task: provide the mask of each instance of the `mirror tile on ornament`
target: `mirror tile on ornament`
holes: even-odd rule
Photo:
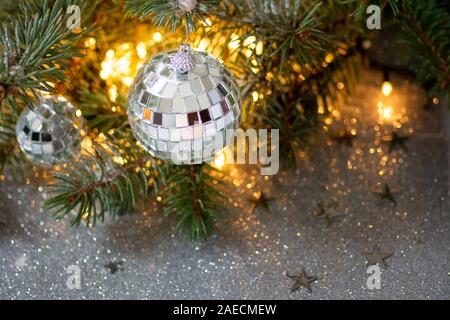
[[[184,127],[186,128],[182,128],[181,131],[182,140],[189,140],[193,139],[193,128],[191,127]]]
[[[181,127],[187,127],[188,125],[188,119],[186,115],[187,114],[177,114],[175,115],[176,121],[176,127],[180,128]]]
[[[211,77],[206,76],[201,78],[202,83],[205,89],[206,90],[208,91],[214,88],[214,85],[210,78]]]
[[[162,114],[158,112],[154,112],[153,115],[153,123],[154,125],[158,125],[158,126],[162,125]]]
[[[186,113],[187,111],[187,106],[184,99],[180,98],[174,98],[172,102],[172,112],[175,113]]]
[[[171,112],[172,102],[172,100],[170,99],[164,98],[160,98],[160,101],[158,111],[162,113],[167,113]]]
[[[196,96],[189,96],[187,97],[179,100],[182,100],[185,107],[185,112],[187,112],[187,113],[199,110],[199,106],[195,97]]]
[[[223,83],[219,83],[217,86],[217,90],[218,90],[222,97],[225,97],[229,91],[224,85]]]
[[[173,141],[179,141],[177,142],[181,141],[181,129],[176,129],[172,128],[171,130],[170,128],[170,140]]]
[[[174,98],[175,94],[176,93],[178,88],[175,84],[169,83],[167,83],[164,88],[163,92],[162,93],[163,96],[170,99]]]
[[[213,105],[221,101],[221,98],[218,91],[215,89],[213,89],[209,91],[208,94],[211,104]]]
[[[158,139],[158,132],[157,128],[151,125],[149,125],[147,126],[148,130],[148,134],[152,137],[156,139],[157,137]]]
[[[191,91],[195,94],[196,94],[200,93],[203,89],[203,87],[201,83],[200,79],[195,79],[190,81]]]
[[[158,79],[154,85],[150,88],[153,95],[161,95],[164,88],[167,83],[165,79],[163,78],[158,78]]]
[[[191,142],[190,140],[188,141],[182,141],[180,144],[180,150],[183,151],[189,151],[190,153],[191,149]]]
[[[156,143],[157,146],[157,150],[164,151],[168,151],[167,143],[163,141],[157,140]]]
[[[179,91],[180,96],[183,98],[190,96],[193,94],[190,83],[186,82],[181,84],[178,89]]]
[[[221,108],[219,103],[216,104],[210,108],[213,119],[215,120],[221,117],[222,115]]]
[[[212,123],[209,123],[204,126],[205,132],[205,136],[209,137],[214,136],[217,132],[216,127],[214,122],[210,122]]]
[[[196,125],[198,126],[194,126],[193,135],[194,139],[201,139],[203,136],[203,125]]]
[[[159,129],[158,127],[158,138],[164,140],[170,140],[169,131],[169,129],[160,127]]]
[[[174,114],[166,113],[163,117],[163,126],[167,128],[172,128],[176,127],[175,116]]]
[[[207,108],[211,105],[208,97],[206,93],[203,93],[199,95],[198,94],[197,99],[198,103],[201,109],[203,109]]]
[[[224,118],[221,118],[216,121],[217,130],[219,130],[219,131],[224,129],[225,127],[225,122]]]

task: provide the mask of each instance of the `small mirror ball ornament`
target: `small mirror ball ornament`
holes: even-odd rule
[[[78,154],[81,146],[80,121],[77,121],[74,108],[72,104],[62,97],[51,96],[49,97],[42,97],[32,108],[26,107],[19,117],[16,128],[16,134],[19,145],[22,150],[34,164],[47,167],[56,164],[68,161]]]

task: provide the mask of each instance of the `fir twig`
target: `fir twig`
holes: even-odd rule
[[[72,225],[78,225],[84,220],[87,226],[94,226],[98,219],[104,221],[106,214],[114,216],[130,212],[135,209],[138,203],[137,199],[147,200],[149,191],[158,192],[158,179],[164,182],[162,170],[150,155],[146,154],[134,141],[128,134],[121,135],[116,133],[116,137],[108,135],[105,141],[95,144],[95,153],[81,158],[70,166],[65,167],[62,172],[54,172],[52,181],[47,187],[51,196],[45,203],[44,208],[53,212],[56,219],[59,220],[75,211],[75,216],[72,220]]]
[[[450,85],[450,13],[434,0],[425,1],[415,0],[406,0],[402,2],[402,9],[398,15],[398,19],[404,32],[402,33],[403,41],[408,44],[409,51],[412,62],[411,66],[417,77],[418,81],[430,89],[429,91],[430,95],[441,95],[449,91]]]
[[[172,168],[172,173],[167,182],[167,186],[163,193],[165,198],[163,202],[166,206],[166,212],[170,214],[175,213],[178,218],[177,230],[180,233],[187,231],[191,240],[206,239],[214,222],[219,220],[219,213],[225,210],[223,203],[225,198],[220,190],[220,186],[224,183],[213,176],[212,172],[217,170],[208,165],[193,165],[191,166],[180,166]]]
[[[204,15],[213,13],[220,5],[220,0],[197,0],[195,8],[191,11],[187,11],[180,5],[180,1],[176,0],[126,0],[126,7],[131,16],[144,19],[148,16],[152,16],[154,24],[158,27],[171,27],[174,32],[178,26],[184,23],[187,33],[196,30],[196,20],[205,21]]]
[[[22,2],[18,15],[9,17],[8,21],[4,22],[0,29],[0,50],[1,54],[0,71],[0,84],[8,94],[11,88],[16,88],[15,96],[30,103],[30,95],[36,97],[38,89],[48,92],[55,92],[50,82],[62,81],[65,79],[63,71],[67,66],[65,60],[82,55],[81,49],[77,44],[80,38],[84,36],[87,28],[75,32],[66,26],[66,11],[69,5],[79,5],[82,11],[81,20],[81,26],[89,15],[87,0],[56,0],[51,3],[45,0],[35,0],[30,2]],[[8,107],[14,108],[15,104]]]

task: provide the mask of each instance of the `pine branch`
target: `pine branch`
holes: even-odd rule
[[[52,197],[45,202],[44,208],[54,213],[54,217],[59,221],[69,214],[76,213],[71,223],[77,226],[83,221],[89,226],[94,226],[98,220],[104,221],[106,214],[114,216],[130,212],[137,208],[138,200],[147,201],[149,192],[158,193],[158,181],[164,181],[164,175],[160,166],[141,148],[137,145],[129,134],[120,134],[116,133],[115,137],[110,135],[106,135],[107,140],[95,144],[95,154],[83,157],[60,172],[53,173],[52,183],[48,185],[49,194]]]
[[[309,137],[323,125],[322,118],[328,113],[329,103],[338,98],[345,98],[351,95],[358,81],[362,60],[358,52],[353,51],[344,56],[338,56],[324,68],[297,86],[288,89],[280,85],[273,86],[271,94],[264,98],[253,103],[250,107],[256,117],[251,125],[264,128],[275,128],[280,129],[280,153],[284,155],[281,160],[283,167],[288,170],[296,168],[297,162],[297,155],[302,148],[309,144]]]
[[[320,116],[317,112],[317,108],[316,97],[311,93],[306,93],[299,97],[295,91],[288,93],[278,93],[265,100],[262,107],[256,108],[262,111],[256,112],[256,118],[258,121],[255,125],[259,127],[270,129],[275,128],[279,129],[280,146],[281,162],[284,169],[289,170],[295,169],[297,165],[298,155],[300,148],[305,146],[309,136],[319,129],[320,125]]]
[[[204,16],[212,13],[220,7],[220,0],[191,0],[196,6],[190,11],[181,4],[187,1],[171,0],[126,0],[126,7],[131,16],[144,19],[148,16],[152,16],[154,24],[159,28],[171,26],[173,33],[178,26],[184,23],[187,33],[196,30],[196,20],[205,21]]]
[[[346,0],[342,3],[349,4],[356,4],[357,8],[353,11],[352,16],[353,16],[358,19],[365,19],[367,16],[366,12],[369,5],[375,5],[379,6],[382,10],[386,9],[386,6],[390,8],[394,14],[398,14],[400,9],[399,8],[399,1],[397,0],[377,0],[373,1],[359,0]]]
[[[112,129],[124,129],[128,124],[128,119],[125,108],[126,103],[125,98],[121,94],[114,103],[107,94],[103,92],[94,92],[92,93],[84,89],[80,94],[82,102],[80,106],[83,116],[87,121],[89,129],[102,133],[110,131]],[[113,107],[116,112],[113,112]]]
[[[87,31],[85,27],[81,32],[76,33],[66,27],[66,11],[69,5],[75,4],[79,5],[82,11],[81,20],[81,26],[87,20],[91,8],[86,0],[56,0],[51,2],[44,0],[36,0],[29,2],[22,2],[17,16],[11,16],[2,26],[0,32],[0,49],[1,53],[0,72],[0,85],[8,95],[14,88],[14,97],[18,97],[26,102],[31,102],[31,96],[37,97],[37,90],[55,92],[49,82],[62,81],[66,79],[62,71],[67,68],[65,61],[73,57],[77,57],[82,55],[81,49],[77,44]],[[15,113],[15,105],[10,105]]]
[[[193,165],[191,166],[182,166],[172,167],[172,173],[168,179],[166,188],[162,194],[165,198],[163,202],[166,206],[166,211],[169,215],[173,213],[177,215],[178,219],[177,229],[179,233],[187,232],[191,240],[203,239],[207,238],[214,222],[218,221],[220,212],[225,210],[223,204],[225,197],[219,189],[223,182],[214,177],[213,172],[217,170],[207,165]]]
[[[239,36],[239,42],[240,50],[244,49],[252,52],[251,59],[257,58],[260,65],[264,65],[266,70],[270,70],[279,66],[281,72],[286,72],[294,61],[301,65],[308,64],[315,65],[318,61],[317,57],[326,53],[332,43],[332,35],[321,30],[321,1],[316,1],[307,3],[299,0],[294,0],[287,6],[281,1],[272,1],[269,10],[265,1],[258,1],[250,0],[243,2],[236,0],[228,0],[225,12],[219,16],[227,23],[227,29],[234,30]],[[257,54],[257,48],[255,44],[261,42],[264,49],[262,53]],[[255,41],[247,41],[256,37]],[[247,63],[252,62],[249,58]]]
[[[403,30],[403,41],[409,45],[410,52],[410,56],[413,60],[411,66],[417,77],[418,81],[430,89],[430,95],[440,95],[449,91],[450,85],[450,21],[450,13],[443,7],[434,0],[425,1],[415,0],[406,0],[402,2],[402,9],[398,17]]]

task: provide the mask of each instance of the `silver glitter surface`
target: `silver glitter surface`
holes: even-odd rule
[[[281,173],[275,178],[261,177],[257,167],[226,166],[224,178],[230,185],[230,211],[216,227],[210,239],[205,242],[191,243],[175,234],[175,218],[164,216],[157,204],[150,205],[139,214],[127,215],[90,229],[84,228],[72,229],[67,221],[56,223],[39,206],[46,193],[33,182],[24,185],[12,183],[7,176],[0,186],[0,201],[3,205],[0,218],[0,298],[101,299],[170,299],[446,299],[450,299],[450,228],[448,182],[447,139],[441,132],[437,112],[424,110],[425,94],[404,79],[393,77],[394,91],[389,99],[380,94],[381,74],[368,73],[354,97],[346,103],[338,102],[323,131],[316,135],[310,150],[299,152],[300,166],[295,173]],[[394,253],[381,268],[381,289],[370,290],[367,286],[367,257],[363,254],[369,252],[377,244],[382,252]],[[303,288],[291,293],[294,282],[285,275],[298,273],[303,265],[308,275],[319,278],[311,284],[312,294]],[[394,130],[411,138],[406,142],[407,150],[397,149],[389,153],[383,139]],[[315,217],[320,203],[333,203],[333,211],[340,215],[330,223]],[[331,135],[344,127],[356,135],[352,146],[338,145]],[[396,205],[388,201],[379,201],[375,189],[386,183],[399,192],[395,193]],[[81,289],[69,289],[65,283],[71,275],[66,269],[73,265],[79,266],[81,273]],[[261,207],[253,208],[251,198],[261,196],[261,190],[269,199],[269,212]]]
[[[189,63],[177,56],[183,51],[172,51],[158,55],[152,58],[140,69],[130,90],[127,105],[130,124],[136,137],[139,141],[150,154],[161,159],[170,160],[176,163],[199,163],[211,161],[217,153],[231,142],[234,131],[239,125],[241,117],[241,101],[238,89],[230,72],[215,58],[206,52],[194,50],[189,50]],[[181,65],[187,71],[176,69]]]
[[[16,134],[19,145],[22,150],[33,163],[48,166],[67,161],[78,152],[81,142],[80,131],[76,125],[75,120],[75,111],[73,106],[65,98],[52,96],[50,97],[42,97],[33,107],[33,109],[27,107],[21,114],[16,127]]]

